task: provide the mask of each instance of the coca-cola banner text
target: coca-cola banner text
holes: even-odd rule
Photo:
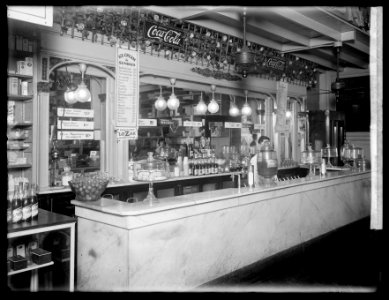
[[[145,32],[145,36],[148,38],[160,40],[158,41],[171,45],[180,47],[183,46],[183,42],[185,34],[184,32],[179,30],[159,25],[161,24],[155,24],[150,22],[146,22]]]
[[[278,70],[284,71],[286,63],[285,60],[283,60],[276,58],[268,58],[266,61],[266,67],[271,68]]]

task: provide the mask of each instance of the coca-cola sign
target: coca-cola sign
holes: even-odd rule
[[[268,58],[266,64],[267,67],[283,71],[285,68],[286,63],[285,60],[283,60],[276,58]]]
[[[159,24],[155,24],[150,22],[146,22],[145,35],[147,38],[160,40],[158,41],[171,45],[177,46],[181,46],[183,45],[184,35],[186,34],[182,31],[164,26],[162,26]]]

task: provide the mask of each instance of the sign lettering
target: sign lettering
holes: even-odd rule
[[[91,109],[82,109],[66,108],[58,107],[57,110],[57,116],[60,117],[76,117],[93,118],[94,116],[94,111]]]
[[[202,122],[198,121],[184,121],[183,124],[184,127],[202,127]]]
[[[59,129],[72,129],[89,130],[93,130],[94,128],[94,122],[82,121],[78,121],[60,120],[58,118],[57,123],[58,130]]]
[[[242,128],[242,123],[236,122],[225,122],[225,128]]]
[[[59,130],[57,133],[57,139],[60,140],[93,140],[94,138],[94,131],[65,131]]]
[[[157,126],[157,120],[155,119],[139,119],[138,122],[138,126]]]
[[[183,44],[184,32],[182,31],[157,24],[149,23],[151,22],[146,22],[146,30],[145,28],[147,38],[156,39],[167,44],[173,45],[176,46],[183,46]]]
[[[284,60],[282,60],[275,58],[268,58],[266,63],[267,67],[279,70],[284,70],[286,64]]]
[[[134,140],[138,138],[138,132],[137,128],[133,127],[135,128],[118,128],[116,131],[116,135],[118,140]]]

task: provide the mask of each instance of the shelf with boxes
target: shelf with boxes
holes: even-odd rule
[[[33,119],[33,109],[36,87],[36,80],[34,77],[34,66],[36,43],[35,39],[14,32],[14,34],[9,34],[8,51],[7,82],[7,103],[8,107],[7,120],[7,146],[8,174],[17,177],[25,177],[29,182],[33,181],[32,175],[33,139],[32,135]]]

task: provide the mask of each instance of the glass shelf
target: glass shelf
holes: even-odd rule
[[[49,266],[54,264],[54,262],[52,261],[49,262],[44,264],[40,264],[40,265],[34,263],[30,263],[27,267],[19,270],[13,271],[8,272],[8,276],[10,276],[16,274],[22,273],[24,272],[33,270]]]

